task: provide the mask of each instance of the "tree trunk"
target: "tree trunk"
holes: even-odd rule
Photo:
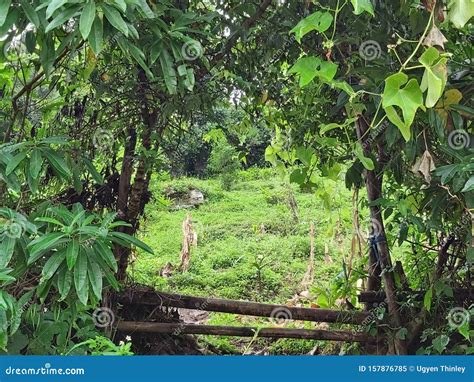
[[[382,276],[391,325],[396,331],[403,326],[398,304],[396,300],[396,288],[391,259],[385,233],[385,229],[380,207],[371,204],[370,209],[372,232],[375,242],[371,248],[370,259],[370,266],[375,271],[382,271]],[[382,197],[383,173],[383,148],[378,146],[378,160],[374,170],[365,170],[365,180],[369,203],[373,202]],[[370,156],[371,150],[368,127],[363,118],[359,118],[357,122],[357,135],[362,144],[365,156]],[[395,336],[395,352],[401,355],[407,354],[407,342]],[[371,280],[369,276],[369,283],[372,288],[380,281]],[[371,276],[379,278],[380,273],[378,273]],[[374,260],[378,263],[374,265]]]
[[[125,145],[123,160],[119,181],[119,186],[117,203],[116,208],[118,215],[118,219],[127,221],[128,200],[129,198],[131,181],[133,169],[133,162],[137,140],[135,127],[131,126],[127,130],[127,136],[128,140]],[[123,269],[124,265],[123,263],[128,261],[128,257],[130,253],[129,249],[116,244],[114,248],[114,254],[117,261],[119,270],[117,273],[117,280],[123,280],[125,276],[125,273]],[[125,233],[130,233],[130,227],[119,227],[117,231]]]
[[[123,212],[125,220],[133,226],[131,227],[124,227],[121,231],[131,235],[135,234],[137,227],[137,221],[141,212],[142,199],[148,190],[147,171],[148,164],[147,157],[144,153],[139,159],[132,187],[131,184],[131,175],[133,168],[132,161],[133,157],[127,160],[124,156],[124,164],[128,164],[128,167],[122,166],[122,171],[119,192],[119,198],[117,206],[119,213]],[[156,124],[156,119],[157,113],[156,109],[151,110],[147,96],[149,92],[148,80],[143,70],[139,67],[138,72],[138,87],[137,92],[139,96],[143,126],[143,130],[141,138],[141,144],[144,150],[148,151],[151,147],[151,133]],[[116,249],[116,253],[119,253],[117,279],[122,282],[125,279],[127,266],[131,251],[129,248],[123,248]],[[136,133],[135,131],[134,141],[136,146]],[[136,150],[131,150],[133,154]]]

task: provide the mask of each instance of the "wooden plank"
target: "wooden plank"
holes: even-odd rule
[[[207,298],[150,291],[135,291],[134,289],[125,291],[118,296],[118,302],[122,304],[131,304],[160,306],[193,309],[207,311],[264,317],[271,317],[279,321],[287,319],[317,322],[361,324],[370,316],[370,313],[357,311],[343,311],[314,308],[304,308],[273,304],[268,304],[244,301],[213,298]]]
[[[137,333],[178,335],[187,334],[193,334],[246,337],[254,337],[258,330],[257,337],[274,338],[285,338],[306,339],[336,341],[376,343],[378,339],[365,333],[350,332],[346,331],[336,331],[305,329],[273,328],[263,328],[259,330],[255,327],[241,327],[219,326],[173,323],[143,322],[127,321],[121,321],[116,325],[117,330],[123,333],[130,334]]]

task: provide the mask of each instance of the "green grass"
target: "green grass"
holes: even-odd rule
[[[321,181],[315,193],[304,193],[282,181],[271,169],[251,170],[238,174],[230,191],[223,190],[219,179],[206,179],[184,178],[173,180],[155,179],[152,186],[154,201],[148,205],[140,236],[155,251],[154,256],[140,252],[130,271],[132,278],[137,282],[152,286],[160,290],[186,294],[266,302],[283,303],[301,291],[300,284],[308,264],[310,249],[310,221],[315,223],[315,283],[310,289],[316,299],[319,290],[326,287],[341,271],[342,258],[349,256],[352,227],[351,193],[346,190],[342,181],[334,182],[330,180]],[[170,278],[159,277],[159,270],[168,263],[179,266],[182,237],[181,223],[189,212],[192,217],[193,225],[198,235],[198,245],[192,250],[190,270],[185,273],[175,270]],[[171,211],[164,195],[165,190],[185,190],[192,187],[204,192],[206,202],[197,209]],[[304,352],[315,341],[301,341],[282,340],[269,342],[275,353],[285,352],[298,353]],[[299,220],[295,223],[287,201],[289,189],[293,192],[297,201]],[[243,340],[223,338],[210,341],[218,348],[236,350],[232,344]],[[212,314],[209,322],[231,325],[236,323],[232,315]],[[325,244],[334,262],[328,265],[323,261]],[[331,205],[331,211],[324,207],[324,203]],[[266,233],[260,233],[262,224]],[[293,345],[283,346],[276,343]]]

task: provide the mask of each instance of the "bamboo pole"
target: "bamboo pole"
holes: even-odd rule
[[[274,318],[276,320],[299,320],[317,322],[361,324],[366,320],[370,313],[357,311],[343,311],[314,308],[304,308],[273,304],[268,304],[244,301],[213,298],[207,298],[150,291],[136,291],[132,289],[121,293],[118,297],[118,302],[122,304],[130,304],[160,306],[192,309],[253,316]]]
[[[159,334],[169,334],[173,335],[192,334],[227,336],[250,337],[281,338],[309,339],[335,341],[377,343],[377,338],[364,333],[351,332],[345,331],[336,331],[305,329],[273,328],[239,327],[225,326],[198,325],[194,324],[170,323],[146,322],[124,321],[120,321],[116,327],[118,331],[129,334],[136,333]]]
[[[361,303],[379,303],[384,301],[386,297],[385,291],[363,291],[358,294],[358,301]],[[465,300],[474,301],[474,289],[464,288],[453,288],[453,297],[448,299],[457,301],[461,301]],[[416,300],[422,300],[426,292],[424,289],[420,291],[414,291],[398,292],[396,296],[398,301],[405,301],[408,296],[412,296]]]

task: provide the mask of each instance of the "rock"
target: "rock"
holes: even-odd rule
[[[170,198],[173,199],[173,203],[170,209],[176,209],[174,210],[193,208],[197,207],[205,202],[204,194],[200,190],[196,189],[190,189],[186,192],[174,193],[169,195]]]
[[[188,194],[189,196],[190,203],[196,205],[204,203],[204,196],[202,192],[196,189],[191,189]]]

